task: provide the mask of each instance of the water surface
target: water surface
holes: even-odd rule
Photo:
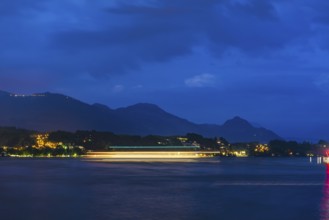
[[[75,159],[6,159],[0,158],[0,207],[1,219],[130,219],[264,219],[329,219],[329,180],[326,180],[325,166],[309,162],[309,158],[223,158],[218,161],[209,163],[202,162],[186,163],[151,162],[127,163],[99,163]]]

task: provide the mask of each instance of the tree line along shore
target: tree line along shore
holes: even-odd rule
[[[146,136],[130,135],[120,135],[109,132],[89,131],[84,131],[68,132],[64,131],[44,132],[39,132],[11,127],[4,127],[0,129],[0,150],[1,156],[32,157],[77,157],[85,155],[89,151],[111,151],[113,146],[134,146],[134,150],[144,146],[153,146],[153,150],[159,148],[159,150],[167,146],[178,146],[176,148],[192,146],[194,150],[211,151],[219,151],[218,156],[287,156],[291,157],[302,156],[322,156],[329,147],[329,143],[324,140],[320,140],[316,143],[279,140],[273,140],[267,143],[250,142],[246,143],[229,143],[224,137],[216,137],[210,138],[204,137],[198,134],[190,133],[183,136],[164,136],[150,135]]]

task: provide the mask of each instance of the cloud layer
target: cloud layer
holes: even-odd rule
[[[185,80],[185,85],[189,87],[200,87],[198,88],[205,87],[211,87],[215,85],[215,79],[216,77],[214,75],[206,73],[203,74],[194,76]]]
[[[223,56],[229,50],[236,49],[249,56],[271,56],[273,52],[294,48],[311,51],[315,49],[328,50],[328,16],[325,9],[329,7],[325,0],[313,2],[312,1],[286,2],[275,0],[270,1],[254,0],[245,1],[211,0],[191,0],[169,1],[165,0],[149,1],[111,1],[111,5],[105,1],[79,1],[67,0],[29,1],[19,0],[19,3],[7,0],[3,0],[0,4],[0,26],[4,32],[1,36],[1,68],[12,68],[17,65],[25,69],[40,69],[44,71],[60,73],[65,72],[72,74],[87,71],[96,76],[108,75],[134,71],[149,63],[163,63],[178,57],[183,57],[192,53],[194,47],[203,47],[216,56]]]

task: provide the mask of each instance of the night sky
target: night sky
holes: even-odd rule
[[[324,129],[329,129],[329,12],[329,0],[323,0],[132,0],[0,0],[0,90],[27,94],[45,91],[66,94],[91,104],[96,102],[105,104],[112,108],[127,106],[140,102],[147,102],[156,104],[167,111],[197,123],[222,123],[226,120],[238,115],[252,122],[270,129],[285,137],[307,137],[329,133]]]

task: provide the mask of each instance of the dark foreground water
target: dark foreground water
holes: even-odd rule
[[[76,219],[82,220],[89,219],[227,219],[329,219],[329,180],[326,180],[326,170],[324,166],[309,162],[308,158],[289,159],[267,158],[234,158],[222,159],[217,163],[98,163],[79,160],[39,159],[6,159],[0,158],[0,219],[30,219],[55,220]]]

